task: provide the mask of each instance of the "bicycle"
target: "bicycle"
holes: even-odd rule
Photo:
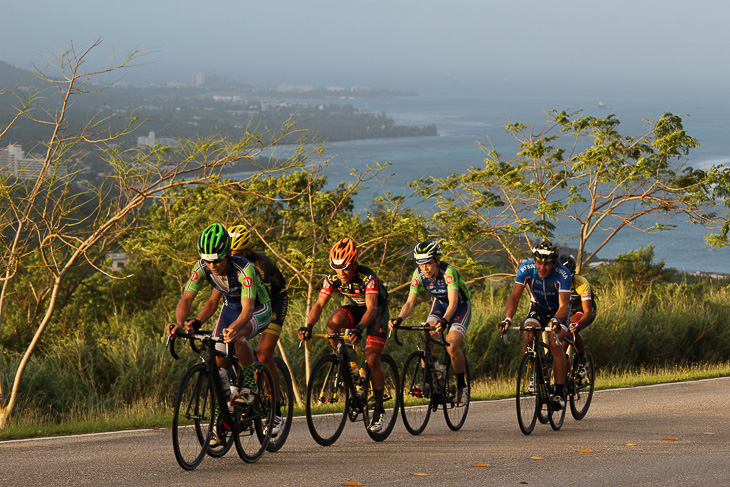
[[[223,456],[234,442],[239,455],[246,463],[253,463],[263,455],[270,441],[271,433],[267,425],[273,424],[275,410],[273,406],[275,400],[274,391],[268,386],[274,382],[269,368],[261,362],[255,362],[255,375],[258,391],[251,403],[235,401],[229,402],[226,396],[224,383],[219,374],[216,357],[225,357],[231,365],[236,362],[233,353],[216,350],[216,343],[223,343],[223,337],[213,336],[213,331],[195,331],[188,333],[180,333],[175,337],[168,337],[166,345],[175,359],[180,359],[175,346],[177,337],[188,340],[193,351],[200,355],[200,361],[189,368],[184,375],[175,401],[172,431],[173,448],[179,465],[186,470],[193,470],[201,463],[206,453],[215,457]],[[214,425],[221,436],[221,445],[216,447],[210,445]],[[234,370],[234,387],[241,388],[243,378],[234,364],[230,370]]]
[[[574,419],[578,420],[582,420],[587,413],[592,400],[595,384],[595,360],[591,349],[587,346],[584,347],[584,354],[586,361],[583,367],[584,373],[580,372],[579,361],[573,340],[566,336],[564,340],[571,345],[568,352],[572,351],[572,359],[569,358],[569,353],[566,353],[566,358],[568,365],[566,385],[566,392],[569,398],[571,413]]]
[[[520,362],[517,379],[516,390],[516,408],[519,427],[524,435],[528,435],[532,432],[539,416],[541,423],[549,422],[553,430],[559,430],[563,425],[566,407],[557,411],[553,408],[550,400],[555,394],[554,382],[552,375],[552,357],[548,345],[544,341],[542,335],[543,327],[528,327],[522,326],[509,326],[506,330],[524,331],[531,331],[532,338]],[[506,332],[503,336],[504,343],[510,345]]]
[[[364,356],[364,351],[350,343],[343,333],[311,334],[312,339],[329,339],[337,342],[336,348],[319,359],[312,368],[308,384],[305,409],[308,428],[314,440],[322,446],[329,446],[337,440],[343,431],[346,418],[353,422],[362,414],[367,433],[374,441],[383,441],[390,435],[396,422],[398,407],[398,376],[396,364],[392,357],[386,353],[381,354],[381,360],[385,374],[385,383],[383,397],[383,406],[386,411],[392,408],[392,412],[381,431],[375,432],[368,430],[376,403],[372,390],[371,371],[366,361],[359,369],[354,361],[354,371],[350,359],[349,350],[353,350],[359,356]],[[305,347],[311,352],[308,340]]]
[[[398,345],[403,345],[398,339],[398,330],[423,331],[423,338],[419,349],[411,353],[406,360],[400,377],[401,387],[399,391],[402,419],[407,430],[413,435],[419,435],[425,428],[432,412],[443,406],[446,423],[451,430],[456,431],[462,427],[466,419],[469,407],[471,387],[469,366],[465,359],[466,398],[458,398],[458,389],[455,375],[452,371],[450,356],[446,350],[447,344],[443,331],[439,340],[432,339],[430,332],[436,329],[425,322],[419,325],[400,325],[394,329],[394,339]],[[431,343],[443,347],[442,370],[437,370],[435,358],[431,350]]]

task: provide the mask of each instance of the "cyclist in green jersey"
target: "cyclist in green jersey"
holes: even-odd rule
[[[260,333],[268,326],[271,320],[271,307],[269,295],[260,278],[253,263],[242,257],[230,255],[230,237],[226,229],[219,223],[214,223],[204,230],[198,240],[198,250],[201,258],[194,266],[175,311],[175,323],[166,325],[166,333],[170,336],[174,336],[184,328],[189,331],[198,328],[216,312],[220,298],[225,298],[215,329],[216,336],[223,336],[225,343],[233,344],[242,369],[244,384],[238,396],[231,399],[252,402],[257,391],[254,375],[254,352],[248,340]],[[189,319],[188,315],[195,297],[202,288],[206,281],[214,288],[210,299],[204,304],[196,319]],[[227,376],[225,359],[218,358],[218,365],[222,376]],[[227,395],[231,395],[230,391],[226,391]],[[212,443],[217,440],[214,436]]]
[[[456,269],[446,262],[440,259],[442,252],[439,244],[435,241],[425,241],[417,244],[414,249],[414,257],[418,266],[413,273],[408,297],[397,318],[389,321],[389,329],[394,329],[413,312],[419,292],[422,288],[430,293],[434,299],[430,313],[426,321],[437,329],[432,334],[436,340],[439,333],[448,329],[446,340],[449,344],[447,348],[457,379],[457,402],[461,402],[461,398],[470,396],[464,393],[466,386],[465,377],[465,360],[461,345],[465,337],[471,318],[470,292]]]

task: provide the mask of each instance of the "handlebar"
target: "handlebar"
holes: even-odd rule
[[[205,342],[224,343],[224,338],[220,336],[213,336],[213,331],[195,331],[193,332],[183,332],[173,336],[167,336],[165,347],[169,349],[172,356],[176,360],[180,358],[177,352],[175,344],[177,337],[189,342],[192,350],[197,354],[201,353],[203,349],[196,344],[196,342],[207,343]]]
[[[309,342],[314,338],[319,339],[327,339],[340,341],[342,345],[352,348],[358,355],[364,355],[365,351],[350,342],[346,340],[347,334],[339,332],[334,332],[336,333],[318,334],[312,333],[309,340],[304,341],[306,352],[312,353]]]
[[[554,334],[553,335],[557,344],[560,345],[563,343],[559,339],[557,334],[548,327],[544,328],[538,327],[527,327],[523,325],[518,326],[511,326],[507,328],[507,331],[534,331],[538,332],[549,331]],[[507,332],[503,332],[502,337],[505,345],[510,345],[510,342],[507,336]],[[566,340],[572,343],[567,337],[566,335]]]
[[[398,338],[398,330],[423,331],[434,331],[437,329],[435,327],[430,325],[426,322],[422,322],[418,325],[398,325],[393,328],[394,333],[393,337],[395,341],[399,346],[403,345]],[[441,340],[446,346],[450,345],[446,340],[443,330],[440,332]]]

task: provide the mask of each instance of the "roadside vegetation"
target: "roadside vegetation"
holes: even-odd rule
[[[84,59],[93,53],[94,46],[83,52],[72,49],[56,60],[62,76],[36,75],[59,88],[50,95],[0,87],[0,96],[26,100],[8,126],[0,127],[0,157],[11,141],[6,134],[16,121],[42,123],[49,131],[40,173],[27,180],[0,166],[0,376],[0,438],[168,424],[177,382],[196,357],[190,351],[179,361],[173,360],[160,341],[165,323],[170,321],[196,255],[195,242],[202,229],[214,221],[248,226],[256,250],[269,254],[287,278],[291,302],[278,353],[288,362],[302,392],[311,361],[295,337],[320,289],[332,243],[347,235],[357,241],[363,263],[375,269],[390,293],[391,314],[402,305],[414,266],[411,254],[414,241],[440,239],[446,261],[457,266],[472,291],[474,316],[464,347],[476,381],[476,398],[507,397],[522,347],[516,338],[508,348],[496,332],[517,267],[534,242],[548,237],[576,255],[579,270],[598,290],[598,319],[584,333],[599,366],[598,387],[611,383],[631,385],[638,377],[683,377],[684,370],[712,376],[727,374],[730,357],[730,281],[680,274],[656,261],[652,247],[637,249],[594,268],[600,248],[627,226],[656,234],[672,230],[666,219],[682,217],[717,232],[707,242],[717,246],[727,245],[728,218],[725,214],[730,170],[718,167],[699,171],[685,165],[685,157],[698,143],[684,131],[681,116],[667,113],[647,124],[646,134],[621,135],[614,115],[602,119],[552,111],[543,132],[533,133],[520,123],[507,126],[519,145],[512,160],[491,151],[467,171],[443,179],[423,178],[399,195],[387,190],[387,162],[352,171],[347,181],[334,183],[326,177],[329,161],[326,149],[292,121],[279,134],[248,132],[240,140],[223,137],[190,138],[173,147],[127,148],[120,141],[145,125],[140,119],[112,120],[102,113],[91,113],[80,128],[69,130],[75,99],[89,93],[88,80],[130,67],[140,54],[135,51],[118,64],[97,72],[83,72]],[[97,184],[80,178],[79,163],[92,152],[107,165],[107,176]],[[361,189],[375,184],[384,189],[368,208],[355,208],[354,198]],[[415,347],[418,336],[400,336],[405,346],[387,345],[399,365]],[[554,232],[556,220],[575,222],[576,236],[568,240]],[[243,162],[256,168],[241,179],[227,179],[230,169]],[[124,253],[130,258],[123,269],[112,272],[109,252]],[[281,153],[277,142],[296,138],[298,142]],[[426,316],[428,304],[422,301],[414,316]],[[199,307],[208,296],[203,292],[196,302]]]

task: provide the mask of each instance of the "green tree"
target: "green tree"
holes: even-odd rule
[[[577,223],[577,236],[564,236],[576,239],[578,268],[593,257],[622,229],[629,227],[648,233],[658,233],[675,227],[669,220],[681,215],[693,223],[710,228],[718,228],[718,184],[723,174],[723,169],[698,170],[686,165],[683,159],[698,143],[684,131],[681,116],[666,113],[655,121],[647,121],[649,131],[639,136],[625,136],[618,133],[619,121],[614,115],[601,118],[552,111],[545,129],[538,133],[520,123],[506,125],[506,130],[518,141],[519,149],[515,158],[505,162],[495,150],[488,150],[482,167],[471,167],[466,174],[455,174],[443,179],[428,178],[417,183],[420,193],[436,201],[440,211],[433,218],[443,233],[456,236],[471,247],[505,257],[515,270],[536,238],[556,238],[555,223],[562,218]],[[585,247],[590,240],[596,240],[590,253]]]

